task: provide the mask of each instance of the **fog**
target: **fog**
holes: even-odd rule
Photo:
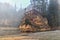
[[[30,0],[27,1],[27,0],[14,0],[13,2],[12,0],[2,0],[0,1],[0,25],[1,27],[8,27],[9,26],[9,27],[18,27],[19,24],[20,24],[21,19],[24,16],[25,10],[24,10],[26,7],[27,11],[33,8],[32,7],[33,5],[31,5]],[[57,15],[58,17],[56,17],[58,20],[57,20],[58,24],[60,24],[60,1],[58,0],[54,2],[57,2],[57,4],[56,3],[54,4],[53,2],[51,7],[55,7],[55,8],[52,9],[56,10],[53,13],[51,13],[50,8],[49,9],[50,5],[47,5],[48,8],[47,8],[47,11],[45,11],[45,12],[47,15],[44,15],[46,16],[49,15],[48,18],[49,19],[49,17],[52,17],[50,16],[51,14],[56,15],[56,14],[59,14]],[[44,10],[40,12],[43,12],[46,8],[44,7]],[[48,4],[52,2],[49,2],[49,0],[48,0]],[[53,24],[56,22],[54,21]],[[51,20],[48,20],[48,21],[51,21]],[[58,6],[56,7],[56,5]],[[53,5],[55,5],[53,6]],[[56,9],[56,8],[58,8]],[[36,8],[35,8],[36,9]],[[37,9],[38,10],[38,9]],[[53,10],[52,11],[53,11]],[[58,11],[57,11],[58,10]]]

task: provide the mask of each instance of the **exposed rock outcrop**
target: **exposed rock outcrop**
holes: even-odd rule
[[[47,18],[45,18],[39,14],[40,13],[35,10],[31,10],[27,12],[26,12],[24,17],[23,17],[20,25],[19,28],[22,32],[30,32],[41,31],[45,31],[50,30],[50,25],[49,27]]]

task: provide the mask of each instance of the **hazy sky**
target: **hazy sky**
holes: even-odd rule
[[[20,7],[24,8],[28,6],[30,4],[30,0],[0,0],[0,2],[6,3],[5,2],[9,3],[13,6],[14,6],[16,2],[16,6],[18,10]]]

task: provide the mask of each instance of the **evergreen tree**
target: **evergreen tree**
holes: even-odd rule
[[[31,4],[32,4],[34,9],[38,11],[39,11],[42,16],[46,16],[47,14],[46,15],[47,10],[45,9],[48,7],[46,7],[48,3],[48,0],[31,0]]]
[[[58,4],[57,6],[57,0],[50,0],[50,2],[48,10],[48,16],[47,14],[48,17],[49,25],[55,27],[53,26],[57,26],[57,16],[58,16],[57,12],[57,8]]]

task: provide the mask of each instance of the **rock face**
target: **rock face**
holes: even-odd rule
[[[35,10],[31,10],[27,12],[26,12],[24,17],[23,17],[20,25],[19,28],[22,32],[29,32],[32,31],[30,32],[41,31],[45,31],[50,30],[50,26],[48,24],[48,20],[40,15],[39,12],[38,12]]]

